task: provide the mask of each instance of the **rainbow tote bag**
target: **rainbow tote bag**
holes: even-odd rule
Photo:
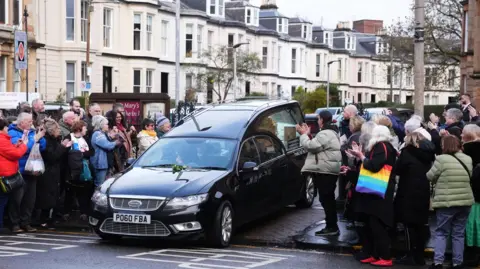
[[[392,166],[388,165],[384,165],[381,170],[375,173],[368,170],[364,168],[362,163],[358,180],[356,187],[356,191],[359,193],[372,194],[384,198],[387,190],[389,180],[392,170]],[[387,160],[387,150],[385,144],[382,143],[384,147],[386,155]]]

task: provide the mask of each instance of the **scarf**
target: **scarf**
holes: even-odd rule
[[[122,123],[116,123],[116,127],[117,127],[119,131],[126,131],[125,128]]]
[[[146,134],[151,137],[155,137],[157,136],[157,132],[154,130],[143,130],[142,132]]]

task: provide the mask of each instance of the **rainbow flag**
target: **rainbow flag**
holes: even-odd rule
[[[388,165],[384,165],[382,169],[378,172],[374,173],[366,169],[362,165],[360,173],[356,187],[356,191],[360,193],[371,194],[379,196],[385,198],[386,191],[388,186],[389,179],[392,171],[392,166]]]

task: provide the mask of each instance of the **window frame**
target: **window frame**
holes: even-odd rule
[[[212,53],[213,49],[213,43],[214,31],[210,30],[208,30],[207,36],[207,40],[208,52],[211,53]]]
[[[262,69],[268,69],[268,48],[269,42],[267,41],[263,41],[262,52]]]
[[[187,23],[185,29],[185,58],[192,58],[193,56],[193,45],[194,37],[193,39],[194,24],[192,23]],[[190,44],[190,51],[188,51],[188,44]],[[188,29],[191,29],[190,33],[189,33]],[[189,36],[190,34],[190,38],[188,38]]]
[[[315,74],[317,78],[319,78],[321,74],[321,55],[322,54],[318,53],[316,55],[315,73]]]
[[[238,177],[242,171],[243,167],[240,167],[240,160],[244,145],[246,143],[250,141],[251,141],[254,147],[257,154],[258,160],[257,166],[253,169],[256,170],[257,170],[261,163],[261,160],[259,151],[257,146],[254,140],[254,136],[252,136],[245,138],[241,143],[239,149],[237,158],[236,163],[236,172]]]
[[[134,13],[133,24],[133,50],[136,51],[141,51],[142,49],[142,26],[143,14],[141,13]],[[140,27],[137,31],[136,27],[135,29],[136,19],[138,16],[140,19],[139,23],[138,23]],[[138,39],[138,48],[135,46],[137,42],[136,43],[136,39]],[[139,36],[137,37],[136,38],[136,33]]]
[[[112,46],[112,37],[113,17],[113,9],[105,7],[104,6],[103,13],[103,47],[106,48],[111,48]]]
[[[167,41],[168,31],[169,21],[165,20],[162,20],[161,36],[161,44],[162,56],[167,56],[168,54],[168,39]]]
[[[339,57],[337,64],[337,77],[338,81],[342,81],[343,75],[342,63],[342,59],[340,58]]]
[[[197,57],[200,59],[203,53],[203,35],[204,25],[198,24],[197,27]]]
[[[296,74],[297,68],[296,69],[297,55],[297,48],[292,48],[291,53],[291,72],[292,74]]]
[[[0,65],[3,65],[3,69],[2,71],[2,66],[0,66],[0,92],[6,92],[7,90],[7,84],[6,86],[7,80],[7,57],[5,56],[0,56]]]
[[[71,99],[70,98],[68,95],[69,91],[68,90],[68,85],[73,85],[73,95],[75,95],[76,83],[76,69],[77,65],[75,61],[66,61],[65,67],[66,67],[65,77],[66,93],[67,99]],[[68,69],[68,65],[73,65],[73,80],[71,79],[69,79]]]
[[[141,93],[142,91],[142,78],[141,80],[142,74],[142,69],[140,68],[133,68],[133,76],[132,85],[133,93]],[[140,80],[138,84],[135,84],[135,72],[139,71],[137,72],[139,72],[139,77],[138,75],[139,80]],[[136,91],[136,88],[138,88],[138,91]]]
[[[283,143],[279,142],[278,143],[278,138],[276,139],[272,136],[266,133],[262,133],[252,136],[252,138],[257,150],[257,152],[259,156],[260,162],[259,166],[263,166],[263,165],[271,163],[281,158],[285,157],[286,152]],[[262,154],[260,150],[259,143],[258,141],[257,143],[257,139],[266,139],[264,138],[268,138],[272,144],[272,145],[275,149],[276,154],[278,154],[277,150],[277,146],[280,151],[279,155],[269,159],[263,160]]]
[[[145,36],[146,40],[146,51],[152,51],[154,46],[153,26],[154,20],[154,15],[152,14],[147,14],[146,17],[146,26],[145,28],[146,32]]]
[[[81,42],[86,43],[88,39],[87,35],[88,33],[88,11],[89,13],[88,6],[88,0],[80,0],[80,32]]]
[[[21,92],[21,75],[20,70],[16,69],[14,69],[13,76],[13,92]]]
[[[357,65],[357,83],[362,83],[363,79],[363,62],[358,62]]]
[[[3,15],[3,21],[0,21],[0,24],[8,24],[9,14],[9,1],[4,1],[4,7],[3,5],[4,11],[2,17]]]
[[[154,78],[154,74],[155,70],[153,69],[147,69],[145,75],[145,79],[146,93],[152,93],[153,91]]]
[[[66,0],[65,12],[66,29],[65,36],[65,40],[70,42],[74,42],[76,37],[75,32],[76,27],[75,26],[75,20],[76,22],[75,15],[76,8],[75,5],[75,0]],[[71,4],[73,12],[73,16],[68,17],[68,10],[69,2],[71,2]],[[71,23],[72,29],[68,29],[68,22],[71,21]],[[72,30],[70,36],[69,34],[69,30]]]

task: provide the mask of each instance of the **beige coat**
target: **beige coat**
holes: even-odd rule
[[[156,136],[151,136],[142,131],[137,135],[138,147],[139,147],[137,156],[139,157],[140,156],[152,145],[158,140],[158,137]]]
[[[308,152],[307,158],[301,172],[339,175],[342,158],[340,147],[340,140],[339,136],[335,131],[327,129],[319,132],[314,138],[310,139],[308,135],[305,134],[300,137],[300,143]]]

